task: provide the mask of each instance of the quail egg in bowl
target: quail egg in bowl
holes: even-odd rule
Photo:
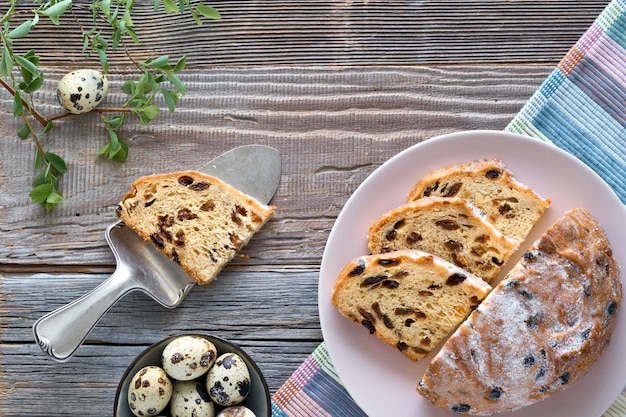
[[[114,417],[171,417],[198,416],[209,417],[239,415],[250,417],[271,417],[271,401],[266,381],[258,367],[246,352],[234,344],[215,336],[200,334],[183,334],[170,337],[154,344],[146,349],[130,364],[123,376],[118,387],[114,407]]]

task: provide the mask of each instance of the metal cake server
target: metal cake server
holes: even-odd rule
[[[61,362],[68,360],[83,342],[102,316],[120,299],[131,291],[138,290],[143,291],[167,308],[174,308],[178,306],[196,283],[195,279],[187,274],[179,265],[159,252],[149,243],[145,241],[120,221],[107,228],[105,237],[114,254],[117,265],[114,273],[93,290],[82,297],[42,317],[33,324],[33,331],[35,338],[41,349],[54,359]],[[264,204],[269,203],[279,184],[281,173],[281,161],[279,152],[275,149],[264,145],[248,145],[233,149],[219,156],[203,166],[199,171],[214,176]]]

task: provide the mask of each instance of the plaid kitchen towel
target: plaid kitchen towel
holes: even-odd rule
[[[507,127],[506,131],[522,134],[551,142],[574,155],[593,169],[612,187],[622,202],[626,203],[626,0],[613,0],[569,52]],[[273,417],[296,417],[317,416],[340,417],[366,417],[365,413],[354,403],[341,383],[330,360],[326,347],[323,342],[293,374],[273,396]],[[605,413],[603,417],[626,417],[626,388]]]

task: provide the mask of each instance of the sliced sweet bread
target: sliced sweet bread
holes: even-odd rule
[[[507,261],[518,246],[515,242],[506,237],[485,220],[481,214],[464,200],[457,198],[427,197],[398,207],[388,212],[370,226],[368,233],[368,247],[372,253],[381,253],[404,249],[415,249],[434,254],[482,278],[489,283],[493,282],[501,270],[503,265]]]
[[[274,213],[274,207],[262,204],[212,176],[193,171],[186,171],[142,177],[134,181],[129,192],[123,198],[115,211],[123,222],[141,236],[144,240],[152,242],[157,249],[180,264],[200,284],[210,284],[221,270],[268,220]]]
[[[457,327],[490,291],[491,287],[481,279],[435,256],[418,251],[405,250],[380,254],[362,256],[348,263],[340,273],[333,288],[332,301],[342,315],[364,326],[369,332],[415,361],[427,355],[437,344]]]
[[[534,225],[550,205],[550,200],[543,198],[531,189],[517,181],[511,173],[499,159],[477,160],[436,170],[428,174],[417,183],[410,192],[408,196],[409,201],[414,201],[428,196],[451,197],[456,197],[465,199],[487,215],[487,220],[506,236],[510,237],[519,243],[523,242]]]
[[[619,269],[604,231],[588,212],[581,209],[574,209],[564,215],[539,238],[506,277],[446,342],[431,362],[418,386],[418,391],[436,405],[449,410],[468,415],[487,415],[498,412],[515,410],[542,400],[572,385],[589,370],[608,344],[616,324],[622,298],[622,288]]]

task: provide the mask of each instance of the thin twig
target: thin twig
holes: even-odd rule
[[[116,113],[125,112],[127,113],[132,112],[132,109],[125,107],[121,107],[117,108],[95,108],[90,111],[92,113],[109,113],[114,112]],[[62,113],[51,116],[47,118],[48,121],[52,121],[60,119],[67,117],[75,116],[77,115],[73,113],[68,112]]]
[[[28,108],[33,116],[43,127],[47,126],[47,125],[50,120],[41,114],[35,109],[20,95],[20,98],[24,106]],[[8,90],[11,95],[15,97],[17,93],[13,86],[0,76],[0,84],[7,90]]]

